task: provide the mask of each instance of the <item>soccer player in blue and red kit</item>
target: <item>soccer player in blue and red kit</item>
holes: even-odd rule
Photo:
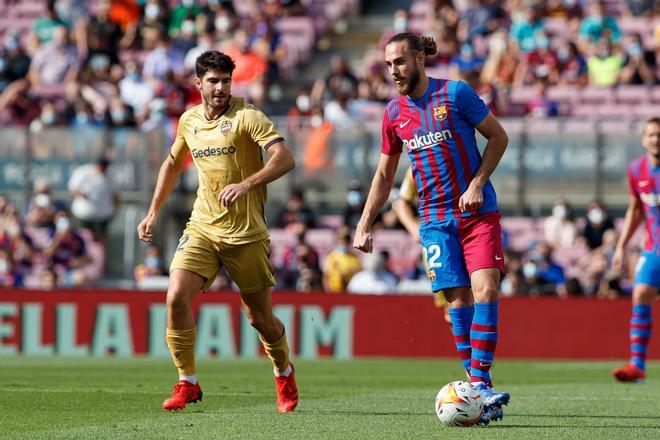
[[[385,61],[400,96],[389,102],[383,116],[381,155],[364,210],[356,229],[354,247],[369,253],[373,248],[371,225],[390,194],[402,149],[407,151],[418,190],[421,240],[434,293],[443,291],[450,306],[450,313],[457,350],[472,384],[478,389],[486,406],[480,424],[503,418],[502,406],[508,403],[510,394],[493,391],[490,371],[497,342],[499,281],[504,269],[500,223],[495,191],[489,179],[505,151],[508,141],[506,132],[472,88],[463,82],[427,77],[424,67],[426,56],[436,54],[436,43],[431,37],[419,37],[411,33],[400,33],[389,39],[385,49]],[[482,158],[477,147],[475,128],[488,140]]]
[[[652,304],[657,298],[660,286],[660,117],[653,117],[646,121],[642,137],[642,144],[647,153],[628,165],[628,177],[631,194],[630,202],[626,213],[623,230],[617,245],[612,263],[615,269],[623,270],[625,255],[625,247],[642,220],[646,222],[646,239],[643,250],[635,269],[632,302],[632,316],[630,324],[630,343],[631,351],[629,364],[613,371],[615,378],[623,382],[641,382],[645,380],[645,367],[646,355],[652,327]]]

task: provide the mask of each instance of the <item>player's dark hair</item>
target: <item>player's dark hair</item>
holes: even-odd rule
[[[660,118],[659,116],[655,116],[653,117],[649,117],[645,122],[645,126],[651,124],[659,124],[660,126]]]
[[[396,42],[403,41],[407,41],[409,50],[414,54],[421,52],[425,53],[425,55],[430,56],[437,54],[437,45],[433,37],[425,36],[420,37],[415,34],[408,32],[403,33],[398,33],[389,39],[386,45]]]
[[[196,76],[201,79],[208,71],[217,71],[219,72],[232,74],[235,68],[235,62],[227,55],[218,51],[206,51],[196,58]]]

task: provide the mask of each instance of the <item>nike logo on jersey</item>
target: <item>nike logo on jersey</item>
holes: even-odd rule
[[[408,125],[411,121],[411,119],[408,119],[408,120],[404,122],[399,124],[399,127],[402,128],[403,128]]]
[[[502,257],[498,255],[495,255],[495,260],[498,261],[502,260]]]

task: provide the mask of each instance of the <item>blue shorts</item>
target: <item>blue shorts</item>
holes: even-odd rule
[[[660,288],[660,255],[654,250],[652,251],[644,251],[640,256],[635,269],[634,285],[642,284]]]
[[[476,215],[468,217],[423,223],[420,228],[420,235],[429,278],[432,283],[432,291],[437,292],[447,288],[471,286],[470,275],[476,270],[488,268],[498,268],[503,275],[505,273],[499,212],[490,212],[485,214]]]

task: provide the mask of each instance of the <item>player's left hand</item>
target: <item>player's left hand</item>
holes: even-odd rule
[[[357,228],[355,234],[353,243],[353,247],[363,252],[367,253],[371,253],[373,250],[373,239],[370,231],[363,231],[359,228]]]
[[[459,208],[462,212],[469,211],[475,211],[482,207],[483,201],[483,195],[482,188],[470,185],[466,191],[462,195],[459,200]]]
[[[230,184],[225,186],[218,196],[218,202],[222,205],[229,206],[239,198],[245,195],[249,191],[249,187],[245,184],[241,182],[242,183]]]

